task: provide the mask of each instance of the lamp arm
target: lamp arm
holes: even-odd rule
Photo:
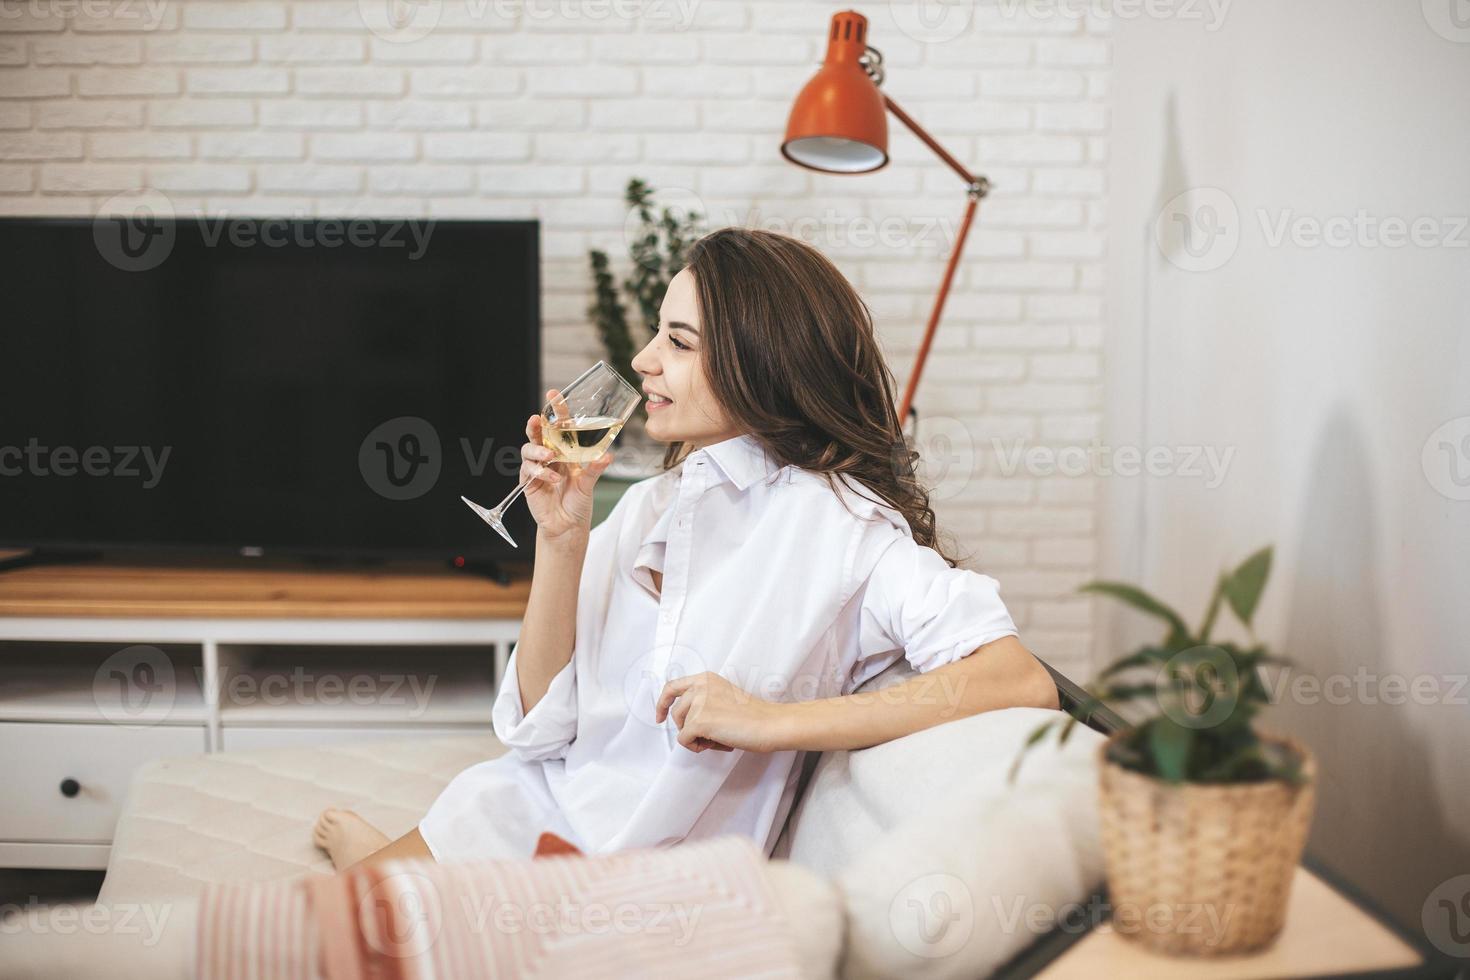
[[[961,255],[977,209],[979,196],[971,194],[968,198],[959,231],[951,251],[946,267],[913,367],[905,386],[898,410],[900,428],[906,427],[913,398],[917,388]]]
[[[898,410],[900,427],[905,428],[908,422],[913,398],[923,371],[964,246],[975,216],[979,200],[988,194],[989,182],[985,177],[972,174],[890,98],[885,93],[883,100],[886,108],[895,116],[965,181],[967,188],[967,203],[958,234],[954,243],[913,367],[905,386]]]
[[[883,93],[883,101],[886,108],[950,167],[960,176],[973,193],[978,192],[978,196],[983,197],[988,190],[988,181],[971,173],[910,116],[904,111],[887,95]]]

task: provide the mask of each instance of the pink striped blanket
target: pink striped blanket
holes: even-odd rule
[[[202,980],[397,980],[669,976],[794,978],[799,976],[794,942],[762,869],[763,856],[749,839],[732,835],[670,848],[443,865],[428,861],[403,861],[350,869],[346,873],[280,883],[211,885],[200,899],[195,973]]]

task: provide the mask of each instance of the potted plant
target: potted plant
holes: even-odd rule
[[[624,200],[631,210],[626,231],[631,269],[619,284],[606,251],[589,249],[589,264],[593,282],[593,300],[586,311],[597,329],[609,365],[630,381],[638,380],[630,361],[658,326],[660,308],[670,280],[685,267],[688,249],[699,236],[704,216],[692,211],[681,213],[670,207],[657,208],[652,187],[640,178],[629,179]],[[619,456],[609,469],[608,476],[634,478],[656,474],[663,450],[645,437],[643,413],[635,412],[621,432]],[[631,316],[624,297],[634,305]]]
[[[1013,779],[1026,751],[1057,725],[1063,742],[1079,719],[1103,704],[1116,708],[1126,723],[1100,747],[1100,818],[1109,893],[1117,932],[1160,952],[1193,955],[1240,953],[1267,946],[1282,929],[1291,884],[1313,813],[1315,760],[1307,748],[1291,738],[1257,731],[1252,721],[1269,696],[1258,670],[1263,663],[1287,664],[1255,640],[1250,624],[1270,571],[1272,552],[1268,546],[1220,577],[1199,629],[1193,632],[1175,611],[1139,588],[1120,582],[1094,581],[1081,591],[1112,597],[1164,622],[1164,639],[1121,658],[1101,671],[1073,715],[1048,721],[1030,735],[1011,773]],[[1210,639],[1223,606],[1234,612],[1252,639],[1248,645]]]

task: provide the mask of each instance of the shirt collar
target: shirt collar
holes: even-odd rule
[[[743,492],[758,480],[776,473],[780,467],[771,459],[762,445],[754,436],[743,434],[705,447],[690,454],[686,459],[698,459],[701,453],[714,460],[719,471]]]

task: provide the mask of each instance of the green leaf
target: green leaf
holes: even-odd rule
[[[1222,573],[1218,578],[1215,590],[1209,604],[1205,618],[1200,629],[1198,639],[1201,645],[1208,643],[1208,637],[1213,628],[1226,588],[1227,576]]]
[[[626,311],[617,294],[607,255],[603,250],[589,250],[589,261],[594,283],[594,300],[586,311],[595,324],[601,337],[610,365],[625,378],[637,377],[630,365],[637,350],[629,332]]]
[[[1133,653],[1117,660],[1099,672],[1096,678],[1100,680],[1112,677],[1131,669],[1165,663],[1174,655],[1175,651],[1162,647],[1144,647]]]
[[[1248,745],[1226,754],[1213,765],[1198,773],[1196,782],[1229,782],[1244,781],[1253,777],[1257,777],[1266,771],[1266,763],[1257,745]]]
[[[1243,623],[1249,626],[1268,578],[1272,560],[1272,548],[1267,546],[1251,556],[1236,569],[1225,581],[1225,594],[1233,610]]]
[[[1160,777],[1171,782],[1181,782],[1185,777],[1188,759],[1195,731],[1178,724],[1166,716],[1159,716],[1148,725],[1149,749]]]
[[[1110,581],[1093,581],[1082,586],[1079,591],[1111,596],[1139,610],[1164,620],[1170,627],[1170,633],[1167,642],[1172,643],[1188,639],[1189,635],[1188,627],[1177,613],[1169,607],[1137,587],[1125,583]]]
[[[1053,719],[1042,724],[1030,734],[1017,755],[1009,771],[1008,783],[1014,783],[1027,751],[1040,741],[1057,722]]]
[[[1158,685],[1154,682],[1134,684],[1126,684],[1111,686],[1100,692],[1100,700],[1105,703],[1115,703],[1131,701],[1143,698],[1152,699],[1158,695]]]

